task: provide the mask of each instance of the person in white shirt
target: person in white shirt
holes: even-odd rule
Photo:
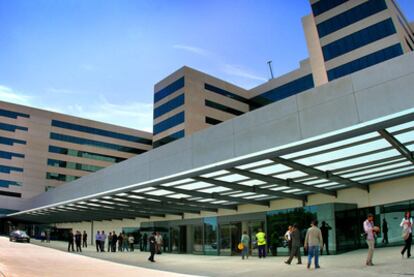
[[[291,234],[292,230],[292,226],[288,226],[288,229],[285,234],[284,237],[286,241],[288,246],[289,254],[290,255],[292,248]]]
[[[405,242],[405,245],[401,252],[401,254],[403,257],[406,250],[407,252],[407,258],[410,258],[411,254],[412,234],[412,232],[413,220],[409,211],[407,211],[404,216],[400,225],[400,228],[401,226],[403,230],[402,232],[402,236]]]

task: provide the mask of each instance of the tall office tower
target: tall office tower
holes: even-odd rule
[[[310,62],[313,72],[316,86],[368,67],[414,50],[414,38],[413,31],[395,1],[391,0],[310,0],[313,15],[302,19],[306,35],[310,58]]]
[[[7,213],[4,209],[11,210],[18,210],[21,202],[38,194],[66,182],[74,180],[108,166],[149,150],[152,146],[152,134],[150,133],[51,112],[0,101],[0,214]]]
[[[153,147],[155,148],[175,140],[242,114],[249,111],[249,107],[248,94],[246,90],[193,69],[185,66],[175,72],[155,85],[154,108]]]

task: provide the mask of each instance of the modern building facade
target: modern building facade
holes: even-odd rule
[[[79,118],[0,101],[0,209],[4,211],[18,209],[19,203],[64,183],[72,181],[113,164],[150,150],[152,146],[152,134],[150,133]]]

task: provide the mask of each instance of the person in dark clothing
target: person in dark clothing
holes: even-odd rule
[[[144,233],[142,241],[143,241],[143,251],[147,251],[148,237],[146,233]]]
[[[320,248],[320,253],[322,256],[324,247],[326,248],[326,252],[328,256],[329,254],[329,230],[333,229],[324,221],[322,221],[322,224],[320,228],[322,235],[323,241],[323,245],[321,249]]]
[[[301,259],[300,246],[301,248],[301,234],[298,228],[297,224],[294,224],[291,230],[290,237],[292,245],[291,251],[290,252],[290,256],[289,258],[285,263],[290,265],[294,257],[296,256],[298,260],[297,264],[302,264]]]
[[[385,218],[384,218],[382,223],[382,227],[383,237],[382,243],[388,244],[389,243],[388,238],[388,224]]]
[[[73,252],[75,251],[74,248],[74,235],[72,231],[73,230],[70,230],[68,236],[68,251],[69,253],[71,248]]]
[[[118,251],[123,252],[123,247],[122,249],[123,241],[123,235],[121,232],[118,237]]]
[[[99,252],[100,250],[100,244],[101,236],[100,231],[97,231],[96,235],[95,236],[96,251]]]
[[[82,247],[88,248],[87,247],[87,234],[85,230],[82,235]]]
[[[80,232],[81,231],[76,231],[75,237],[76,251],[78,252],[82,252],[81,247],[81,242],[82,236]]]
[[[112,252],[116,252],[116,248],[118,239],[118,237],[115,232],[116,231],[113,231],[112,238]]]
[[[151,253],[149,258],[148,259],[149,261],[154,262],[155,262],[154,257],[156,250],[156,240],[155,236],[156,234],[154,231],[151,236],[150,236],[148,240],[149,244],[150,252]]]

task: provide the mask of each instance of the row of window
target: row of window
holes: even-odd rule
[[[30,115],[22,113],[12,111],[1,109],[0,110],[0,116],[5,117],[16,119],[18,118],[16,117],[21,117],[30,118]]]
[[[280,100],[301,92],[314,87],[313,76],[310,74],[295,80],[273,89],[263,93],[251,99],[257,106],[263,106]]]
[[[28,131],[28,128],[26,127],[19,126],[5,123],[1,123],[0,121],[0,130],[8,131],[11,132],[15,132],[17,130]]]
[[[364,3],[322,22],[317,25],[319,36],[321,38],[327,35],[343,28],[377,13],[386,9],[387,8],[385,0],[370,0]]]
[[[205,100],[205,106],[218,110],[228,113],[238,116],[243,114],[244,112],[238,110],[230,107],[228,107],[224,105],[209,100]]]
[[[333,80],[351,73],[368,67],[384,61],[395,57],[403,54],[402,48],[400,44],[397,44],[390,47],[383,49],[347,63],[327,71],[329,81]]]
[[[156,148],[169,143],[176,140],[184,137],[186,131],[182,130],[167,136],[159,140],[155,141],[153,147]]]
[[[12,192],[8,191],[0,191],[0,195],[4,196],[13,197],[20,198],[22,197],[21,193]]]
[[[163,104],[158,107],[154,109],[154,114],[153,118],[155,119],[177,108],[183,105],[184,105],[185,99],[184,93],[180,95]]]
[[[185,114],[184,111],[181,112],[169,118],[164,120],[155,125],[153,129],[154,135],[156,135],[166,130],[176,126],[184,122],[185,118]]]
[[[144,138],[132,135],[125,134],[106,130],[91,127],[70,123],[57,120],[52,120],[51,124],[52,126],[71,130],[88,133],[96,135],[104,136],[118,139],[123,140],[134,142],[150,145],[152,145],[152,141],[149,139]]]
[[[176,91],[184,87],[185,81],[184,77],[182,77],[164,88],[158,91],[154,94],[154,103],[156,103],[162,99],[170,95]]]
[[[67,155],[76,157],[80,157],[90,159],[104,161],[113,163],[117,163],[125,160],[125,158],[117,157],[101,154],[85,151],[71,149],[55,146],[49,146],[49,152],[52,153]]]
[[[139,149],[110,143],[104,142],[88,139],[61,134],[52,132],[51,134],[50,132],[50,139],[62,141],[76,144],[85,145],[102,148],[114,150],[122,152],[132,153],[136,154],[140,154],[146,151],[146,150]]]
[[[72,169],[90,172],[95,172],[105,167],[83,164],[79,163],[64,161],[52,159],[48,159],[47,164],[48,165],[50,166],[63,168]]]
[[[74,176],[57,173],[46,172],[46,179],[52,180],[56,180],[61,181],[68,182],[76,180],[80,178],[79,176]]]
[[[321,0],[311,5],[312,11],[314,16],[317,16],[340,5],[350,0]]]
[[[0,187],[7,188],[9,188],[9,186],[21,186],[21,183],[14,181],[7,180],[1,179],[0,180]]]
[[[236,94],[232,93],[228,91],[214,86],[209,84],[205,83],[204,88],[209,91],[212,92],[216,93],[241,102],[248,104],[249,102],[249,100],[243,97]]]
[[[4,137],[0,137],[0,144],[8,145],[13,146],[15,143],[20,144],[24,144],[25,146],[26,142],[27,141],[17,139]]]
[[[1,151],[0,149],[0,158],[5,159],[9,159],[10,161],[13,157],[24,158],[25,158],[25,155],[23,154],[11,152],[5,151]]]
[[[0,173],[4,173],[9,174],[13,171],[18,172],[23,172],[23,168],[11,166],[4,165],[0,165]]]
[[[221,123],[224,121],[219,120],[209,117],[205,117],[205,123],[212,125],[216,125]]]
[[[366,45],[393,34],[397,32],[391,18],[389,18],[359,31],[344,37],[326,45],[322,47],[322,49],[325,61],[327,61],[349,52]]]

